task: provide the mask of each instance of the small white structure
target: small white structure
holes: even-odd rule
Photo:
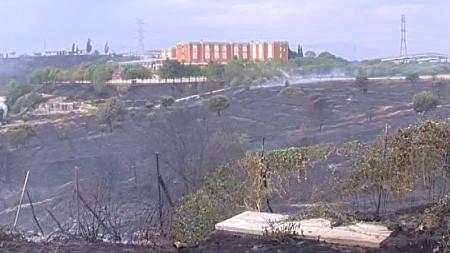
[[[52,112],[68,112],[76,110],[76,103],[74,102],[50,102],[43,104],[43,106],[44,110],[49,113]]]
[[[349,246],[356,246],[372,248],[379,248],[383,242],[391,235],[392,231],[388,230],[385,226],[377,225],[366,223],[357,223],[353,225],[346,226],[332,227],[331,221],[322,218],[316,219],[309,219],[297,221],[292,221],[288,220],[289,216],[285,215],[254,212],[247,211],[215,225],[215,229],[219,231],[242,234],[257,235],[262,235],[273,232],[282,232],[294,235],[307,240],[316,240],[324,242]]]
[[[0,97],[0,111],[4,112],[0,115],[0,125],[1,125],[6,121],[8,114],[8,106],[6,104],[6,98],[1,96]]]

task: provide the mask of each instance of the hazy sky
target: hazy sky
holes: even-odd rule
[[[146,49],[157,49],[170,46],[180,41],[210,40],[217,41],[288,40],[293,48],[300,42],[305,48],[321,51],[326,49],[339,55],[350,58],[366,58],[399,54],[400,40],[400,14],[407,14],[408,48],[411,53],[430,51],[450,53],[450,0],[444,0],[0,0],[0,52],[16,51],[21,52],[43,51],[45,42],[47,49],[70,49],[74,41],[84,49],[87,38],[91,38],[95,47],[100,48],[108,41],[113,51],[128,51],[137,47],[136,34],[138,17],[145,20],[146,38],[145,43]]]

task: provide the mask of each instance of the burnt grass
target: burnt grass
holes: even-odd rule
[[[49,208],[63,222],[73,216],[73,190],[74,168],[79,168],[81,193],[87,196],[93,195],[98,186],[107,182],[112,199],[120,200],[124,218],[127,223],[143,223],[140,218],[153,211],[157,194],[154,155],[157,151],[161,156],[161,170],[174,201],[187,192],[183,179],[175,168],[183,167],[187,176],[193,178],[195,164],[191,160],[179,159],[180,138],[185,146],[183,157],[198,158],[201,150],[206,150],[203,175],[220,165],[237,159],[249,150],[259,150],[262,137],[266,137],[266,149],[323,144],[337,145],[354,140],[369,142],[382,135],[386,124],[390,125],[390,131],[417,123],[422,117],[413,111],[411,101],[416,92],[432,89],[429,82],[412,83],[389,81],[377,81],[370,84],[368,94],[363,94],[350,82],[330,82],[301,85],[305,96],[287,98],[278,94],[283,87],[258,89],[236,88],[224,92],[231,100],[231,104],[219,118],[217,113],[205,107],[202,102],[207,98],[177,103],[172,107],[156,111],[156,119],[149,120],[148,115],[151,110],[143,106],[143,101],[156,102],[162,94],[181,97],[203,91],[202,87],[178,87],[142,86],[132,87],[120,97],[126,101],[129,108],[125,121],[110,133],[99,125],[94,115],[69,115],[56,119],[51,117],[25,123],[32,127],[32,133],[18,140],[13,130],[19,126],[8,126],[0,128],[0,215],[0,224],[11,224],[14,217],[13,206],[17,205],[20,188],[26,170],[31,169],[29,189],[35,204],[36,213],[46,231],[54,231],[55,225],[44,209]],[[280,244],[264,240],[214,234],[205,244],[186,252],[352,252],[339,250],[351,250],[312,242],[304,242],[292,241],[280,245],[280,251],[273,248]],[[295,204],[312,203],[314,187],[325,186],[330,175],[329,166],[334,165],[344,174],[346,169],[340,162],[331,160],[309,172],[307,182],[293,189],[287,197],[273,200],[275,212],[294,212],[300,208]],[[80,85],[60,85],[45,88],[45,93],[72,98],[79,101],[93,98],[91,87]],[[210,140],[218,133],[234,133],[245,139],[245,143],[202,147],[205,134]],[[327,101],[322,132],[320,132],[317,116],[308,109],[308,97],[316,93]],[[442,91],[439,107],[427,115],[436,119],[446,119],[449,115],[450,93],[447,88]],[[29,208],[23,207],[19,227],[26,230],[36,230]],[[109,90],[104,97],[119,95],[115,90]],[[309,246],[312,251],[291,251]],[[264,251],[253,247],[262,242]],[[325,191],[324,199],[333,197]],[[182,167],[185,160],[192,165]],[[218,139],[221,145],[225,139]]]

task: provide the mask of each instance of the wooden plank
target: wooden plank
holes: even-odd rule
[[[353,225],[336,227],[331,227],[331,221],[326,219],[308,219],[297,221],[287,221],[290,216],[279,214],[251,212],[247,211],[215,225],[216,230],[226,232],[253,235],[263,235],[268,232],[278,232],[296,235],[300,238],[310,240],[318,240],[330,243],[352,246],[357,246],[373,248],[379,248],[382,242],[391,235],[392,231],[388,230],[385,226],[365,223],[358,223]]]
[[[279,214],[265,213],[261,213],[255,212],[247,211],[240,214],[222,222],[215,225],[216,231],[222,231],[235,233],[239,233],[253,235],[263,235],[265,230],[269,228],[271,223],[274,223],[282,221],[288,218],[288,216]]]

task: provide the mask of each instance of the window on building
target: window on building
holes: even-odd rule
[[[244,60],[248,59],[248,50],[247,46],[244,46],[243,49],[243,59],[246,59]]]
[[[198,47],[197,45],[193,45],[193,53],[192,58],[195,60],[199,59],[198,58]]]
[[[274,46],[273,44],[269,44],[268,47],[268,58],[270,59],[274,58],[274,52],[273,48],[274,50]]]
[[[224,45],[222,47],[222,59],[227,59],[227,55],[228,51],[227,53],[228,49],[227,51],[227,47],[228,46]]]
[[[220,54],[219,53],[219,45],[215,44],[217,45],[214,45],[214,59],[219,59]]]
[[[210,48],[208,44],[205,48],[205,59],[208,60],[211,58],[210,55]]]

